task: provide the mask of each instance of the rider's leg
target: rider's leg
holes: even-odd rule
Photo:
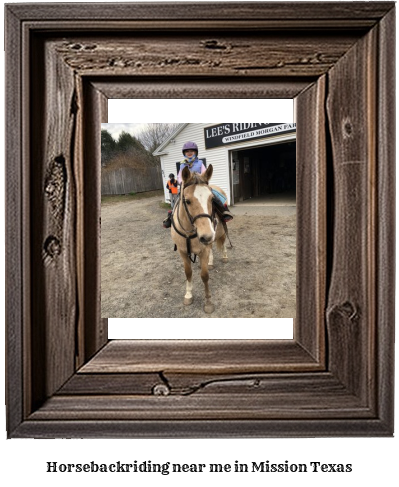
[[[227,222],[233,219],[233,216],[230,211],[227,205],[227,198],[215,189],[211,189],[214,196],[214,202],[216,209],[225,222]]]

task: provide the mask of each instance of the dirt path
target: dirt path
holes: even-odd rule
[[[212,316],[203,312],[204,293],[198,263],[194,265],[193,282],[194,303],[186,308],[183,304],[185,289],[185,277],[182,262],[178,253],[174,252],[170,232],[161,226],[167,212],[160,207],[161,197],[157,196],[137,201],[105,203],[102,207],[101,259],[102,287],[102,317],[116,318],[155,317],[224,317],[250,317],[291,318],[295,316],[296,276],[296,216],[237,215],[229,225],[229,232],[234,248],[228,250],[229,262],[223,265],[221,254],[214,248],[215,269],[210,272],[210,283],[213,301],[216,307]]]

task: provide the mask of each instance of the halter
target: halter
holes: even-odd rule
[[[217,221],[215,218],[215,212],[213,211],[212,215],[206,213],[202,213],[194,217],[190,214],[184,194],[184,190],[188,187],[192,185],[209,185],[206,183],[191,182],[184,186],[182,192],[178,200],[173,213],[172,218],[172,225],[174,229],[178,234],[186,239],[187,249],[187,254],[191,261],[195,264],[197,255],[194,253],[194,259],[192,259],[191,254],[191,240],[198,237],[196,229],[194,225],[195,221],[201,218],[209,218],[215,227]],[[190,230],[186,230],[182,224],[179,215],[179,208],[181,199],[182,200],[184,208],[191,224],[193,228]],[[175,212],[180,226],[186,234],[186,235],[179,231],[176,226],[174,220],[174,218]]]

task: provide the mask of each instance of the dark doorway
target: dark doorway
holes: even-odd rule
[[[283,194],[295,194],[296,190],[296,141],[276,144],[233,152],[233,179],[234,201],[237,202],[246,200],[252,198],[260,198],[268,195]]]

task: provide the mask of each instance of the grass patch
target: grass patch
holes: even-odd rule
[[[167,210],[171,209],[171,205],[169,203],[161,202],[160,201],[159,206],[160,208],[165,209],[169,209]]]
[[[162,189],[160,190],[151,191],[140,193],[135,193],[133,192],[129,194],[121,195],[105,195],[101,197],[101,204],[109,204],[139,200],[153,197],[158,196],[160,197],[164,195],[164,191]]]

